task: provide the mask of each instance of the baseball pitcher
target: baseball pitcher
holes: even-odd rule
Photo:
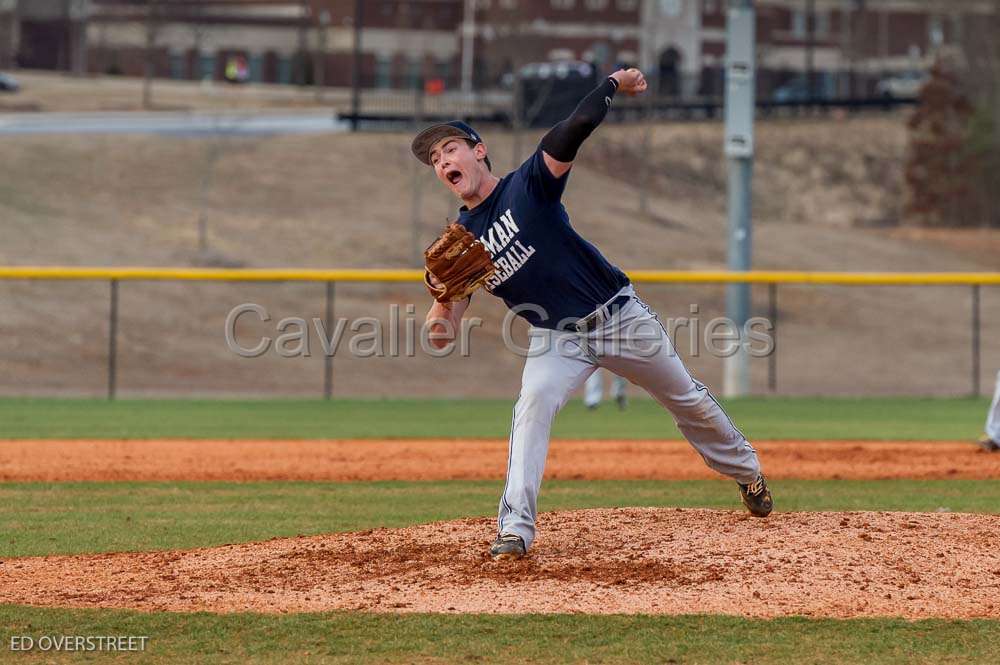
[[[439,349],[449,343],[469,305],[471,293],[481,285],[529,323],[530,346],[511,426],[506,480],[499,504],[498,532],[489,552],[495,559],[523,557],[536,537],[537,499],[543,475],[553,420],[568,398],[598,368],[604,368],[644,388],[672,414],[681,432],[711,468],[737,481],[743,502],[754,516],[765,517],[772,511],[772,499],[754,449],[705,386],[692,378],[674,350],[655,312],[640,299],[627,276],[573,229],[561,199],[579,148],[604,119],[616,94],[640,94],[648,85],[639,69],[617,70],[582,100],[572,114],[547,132],[535,152],[519,168],[501,178],[493,173],[486,144],[472,127],[458,120],[428,127],[411,142],[415,158],[432,167],[441,183],[462,202],[458,219],[426,252],[426,283],[435,300],[427,315]]]

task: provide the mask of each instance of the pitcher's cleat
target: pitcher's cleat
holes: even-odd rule
[[[493,560],[518,559],[524,557],[526,553],[526,548],[523,539],[519,536],[512,534],[500,534],[493,543],[490,548],[490,554]]]
[[[1000,443],[997,442],[986,436],[985,436],[978,440],[978,444],[985,452],[996,452],[1000,451]]]
[[[773,502],[771,493],[767,486],[766,481],[763,474],[759,474],[756,480],[749,484],[738,483],[742,501],[751,514],[757,517],[766,517],[772,512],[773,506]]]

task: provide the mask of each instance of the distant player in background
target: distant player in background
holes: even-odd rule
[[[988,413],[985,429],[985,436],[981,439],[979,443],[982,448],[988,452],[996,452],[1000,451],[1000,372],[998,372],[994,395],[990,409]]]
[[[604,373],[601,369],[593,373],[587,380],[584,387],[584,405],[591,410],[596,409],[600,404],[603,398],[604,383],[603,378]],[[620,410],[625,410],[627,403],[626,389],[627,381],[622,377],[613,374],[610,392],[610,397],[617,403]]]

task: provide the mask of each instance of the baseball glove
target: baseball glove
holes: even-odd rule
[[[425,284],[433,297],[440,303],[449,303],[463,300],[468,297],[477,289],[484,285],[485,281],[495,273],[496,269],[488,252],[481,242],[460,224],[454,223],[448,225],[443,234],[425,250]]]

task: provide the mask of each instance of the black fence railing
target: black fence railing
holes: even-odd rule
[[[340,119],[357,125],[359,130],[372,129],[388,130],[411,127],[414,123],[427,124],[459,118],[471,123],[494,124],[512,127],[515,115],[511,106],[504,107],[479,105],[475,108],[459,105],[452,110],[439,107],[433,111],[421,109],[414,103],[406,104],[403,98],[397,98],[391,106],[387,104],[381,109],[370,108],[356,114],[344,113],[337,115]],[[608,118],[613,122],[634,122],[650,120],[687,121],[722,120],[724,113],[724,100],[717,98],[678,100],[674,98],[664,98],[647,101],[638,98],[617,101]],[[763,118],[816,116],[838,112],[852,114],[866,112],[892,112],[915,105],[917,100],[913,98],[872,97],[868,98],[820,98],[798,101],[758,100],[757,105],[758,115]],[[542,127],[551,125],[548,116],[544,118],[533,118],[522,124],[531,127]]]

